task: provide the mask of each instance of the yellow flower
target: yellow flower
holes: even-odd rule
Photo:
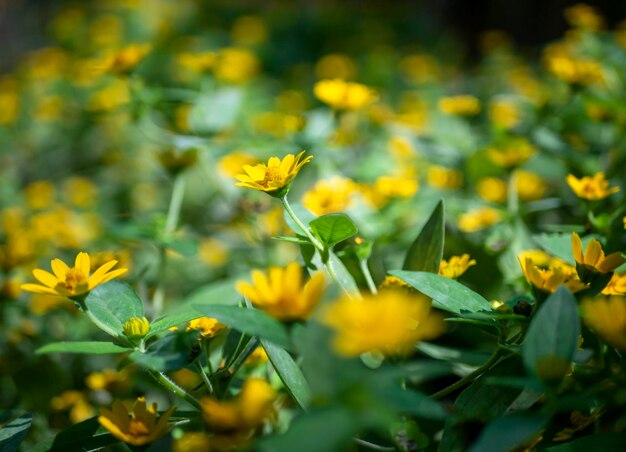
[[[245,381],[239,394],[232,399],[223,401],[207,397],[201,400],[202,413],[205,423],[213,429],[221,431],[248,431],[253,430],[262,425],[264,421],[274,415],[273,404],[277,396],[276,392],[265,380],[252,377]]]
[[[342,79],[344,80],[352,78],[356,73],[356,68],[354,63],[350,57],[344,54],[329,54],[321,58],[315,65],[315,73],[318,79]]]
[[[413,294],[391,289],[381,291],[377,295],[367,296],[362,300],[354,300],[347,298],[342,298],[324,310],[322,314],[322,322],[336,331],[332,345],[338,354],[348,357],[357,356],[366,352],[377,351],[387,355],[403,354],[409,352],[418,342],[435,338],[444,332],[444,323],[440,314],[431,312],[431,302],[426,296],[417,293]]]
[[[376,192],[386,198],[409,197],[413,196],[419,190],[419,184],[417,179],[409,177],[380,176],[382,177],[377,178],[374,184],[374,188]]]
[[[314,86],[314,94],[318,99],[336,109],[357,110],[369,105],[377,99],[377,95],[373,90],[366,86],[355,82],[347,82],[341,79],[328,79],[317,82]]]
[[[486,201],[497,203],[502,203],[506,201],[507,197],[507,182],[501,179],[494,177],[487,177],[479,180],[476,186],[476,190],[479,196]]]
[[[256,366],[268,362],[269,358],[264,348],[262,347],[257,347],[249,356],[244,363],[244,365],[249,366]]]
[[[217,60],[217,53],[208,51],[210,52],[205,52],[196,54],[192,53],[181,53],[177,58],[177,63],[182,67],[189,70],[200,73],[210,70],[215,64]]]
[[[19,88],[17,82],[11,78],[5,76],[5,77],[0,78],[0,126],[4,126],[13,124],[17,120],[19,112],[20,102]]]
[[[515,182],[518,195],[521,201],[533,201],[543,197],[547,189],[546,183],[544,181],[539,175],[531,172],[521,170],[517,170],[515,173]]]
[[[432,166],[428,168],[427,179],[430,186],[441,189],[456,189],[461,187],[463,183],[463,174],[458,170],[441,166]]]
[[[74,267],[71,268],[58,258],[51,261],[51,267],[54,273],[53,274],[41,269],[33,269],[33,276],[43,284],[22,284],[21,288],[26,291],[43,294],[50,294],[68,297],[73,297],[83,295],[99,285],[118,277],[127,272],[125,268],[110,271],[118,262],[115,260],[110,261],[98,268],[94,273],[90,275],[90,258],[88,254],[84,252],[80,252],[76,257]]]
[[[254,166],[244,164],[243,169],[246,174],[239,174],[235,177],[240,181],[235,185],[246,187],[265,192],[273,196],[280,197],[285,195],[288,191],[291,183],[300,170],[302,166],[310,161],[314,157],[310,156],[300,160],[305,151],[302,151],[296,156],[289,154],[281,160],[277,157],[271,157],[267,164],[258,164]]]
[[[218,167],[219,171],[225,175],[233,177],[240,173],[241,169],[244,165],[251,165],[255,163],[256,159],[250,154],[244,152],[238,151],[234,151],[224,156],[219,160]]]
[[[105,57],[104,66],[108,72],[122,73],[130,71],[138,65],[150,51],[152,47],[150,44],[131,44]]]
[[[292,262],[286,267],[271,267],[266,274],[256,269],[252,273],[252,284],[241,281],[237,283],[237,290],[255,306],[280,320],[288,321],[308,318],[314,308],[321,298],[325,284],[325,279],[323,273],[317,271],[304,285],[302,279],[302,270],[296,262]]]
[[[501,221],[502,217],[498,210],[488,207],[484,207],[466,213],[461,215],[458,220],[458,226],[461,231],[469,233],[479,231]]]
[[[207,451],[211,451],[212,442],[210,436],[203,432],[185,432],[180,438],[176,438],[172,446],[172,452],[188,452]]]
[[[567,179],[567,183],[575,194],[580,198],[591,200],[600,200],[605,198],[614,193],[620,191],[619,187],[609,187],[609,181],[606,180],[603,172],[598,172],[592,177],[586,176],[579,179],[572,174],[568,174]]]
[[[494,100],[489,105],[489,117],[492,123],[496,126],[507,130],[516,126],[521,121],[521,112],[518,106],[513,102],[509,100]]]
[[[508,168],[518,166],[528,160],[535,152],[535,148],[524,139],[510,139],[505,145],[487,149],[487,157],[495,164],[501,167]]]
[[[259,71],[260,64],[255,54],[246,49],[236,48],[225,48],[220,50],[214,69],[215,77],[223,81],[233,83],[243,83],[254,77]]]
[[[469,254],[464,254],[461,256],[452,256],[448,261],[444,260],[441,261],[438,274],[446,277],[455,279],[461,276],[471,266],[476,265],[476,261],[470,258]]]
[[[533,286],[543,292],[553,293],[559,286],[564,285],[573,293],[580,291],[588,287],[579,280],[574,268],[566,264],[559,266],[551,266],[545,269],[536,265],[530,257],[521,255],[518,259],[522,268],[526,280]]]
[[[602,294],[607,295],[626,295],[626,273],[614,273],[611,279],[604,289],[602,290]]]
[[[586,299],[581,302],[581,308],[583,320],[588,326],[594,330],[609,343],[621,349],[626,350],[626,298],[619,296],[613,296],[609,297],[597,297],[594,299]]]
[[[415,292],[415,289],[410,285],[404,281],[397,277],[389,275],[387,275],[383,281],[379,286],[379,290],[401,290],[406,292],[411,293]]]
[[[313,188],[305,193],[302,199],[302,204],[310,211],[317,216],[344,211],[351,206],[356,187],[356,184],[350,179],[339,177],[335,177],[331,179],[318,181]]]
[[[85,379],[85,385],[89,388],[95,391],[102,390],[110,390],[124,386],[127,382],[127,374],[124,370],[120,372],[110,369],[105,369],[100,372],[91,372]]]
[[[577,28],[593,31],[597,31],[603,28],[604,24],[604,19],[595,8],[584,3],[578,3],[564,10],[564,16],[569,24]]]
[[[50,207],[50,206],[54,200],[55,192],[54,185],[48,181],[38,181],[30,184],[24,189],[27,203],[32,209],[44,209]]]
[[[123,329],[124,333],[128,338],[133,339],[138,339],[142,338],[146,336],[150,330],[150,323],[146,317],[139,318],[137,317],[131,317],[128,321],[123,324]]]
[[[167,421],[176,408],[172,407],[160,416],[157,422],[157,404],[153,403],[148,409],[146,406],[146,401],[144,397],[138,397],[135,403],[132,412],[129,414],[125,404],[118,400],[114,401],[112,406],[112,410],[102,408],[98,420],[101,425],[108,430],[117,438],[129,444],[136,446],[142,446],[153,442],[165,435],[168,430]]]
[[[578,234],[574,232],[572,235],[572,246],[574,258],[578,265],[583,268],[583,273],[586,271],[594,273],[600,273],[604,274],[612,272],[626,261],[622,256],[620,252],[615,252],[606,256],[599,241],[595,239],[589,241],[583,255],[582,242]],[[585,279],[581,274],[581,279]]]
[[[476,97],[469,95],[460,95],[456,96],[444,97],[438,101],[438,107],[440,111],[448,115],[469,116],[477,115],[481,110],[480,102]]]
[[[227,327],[220,323],[217,319],[213,318],[205,317],[199,317],[201,318],[194,319],[190,321],[186,329],[186,331],[196,330],[200,331],[203,338],[210,338],[215,336],[221,331]]]

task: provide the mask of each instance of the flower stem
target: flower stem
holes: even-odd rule
[[[431,398],[435,399],[439,399],[470,383],[485,372],[492,366],[500,359],[502,355],[502,349],[497,349],[489,359],[489,360],[469,374],[459,380],[453,384],[431,395]]]
[[[180,387],[167,377],[164,373],[152,370],[148,370],[148,373],[158,382],[167,389],[185,400],[194,407],[199,410],[200,408],[200,403],[197,399]]]
[[[210,395],[213,395],[214,389],[209,377],[205,371],[202,365],[199,360],[195,362],[197,366],[202,379],[207,387],[208,390]]]
[[[375,283],[372,277],[371,273],[367,264],[367,260],[365,259],[359,259],[360,268],[364,276],[369,289],[372,294],[377,294],[377,288]]]
[[[514,171],[509,174],[507,189],[507,208],[510,214],[517,215],[519,211],[519,195],[517,189],[517,173]]]
[[[167,239],[175,230],[178,223],[185,190],[185,180],[181,173],[175,177],[165,225],[163,232],[163,239]],[[158,317],[163,308],[165,293],[164,280],[166,268],[167,255],[166,254],[165,245],[161,243],[159,254],[158,283],[153,296],[152,303],[152,313],[153,317]]]

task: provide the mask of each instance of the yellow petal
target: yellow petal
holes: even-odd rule
[[[620,252],[614,252],[607,256],[598,266],[598,270],[602,272],[602,273],[606,273],[610,272],[614,270],[625,262],[626,260],[622,257]]]
[[[59,280],[65,280],[65,277],[67,273],[70,269],[70,267],[61,260],[57,258],[56,258],[51,261],[51,267],[54,273]]]
[[[101,283],[102,280],[106,273],[117,264],[117,260],[113,260],[104,264],[97,269],[89,278],[89,286],[94,287]]]
[[[86,278],[90,274],[90,258],[88,254],[84,252],[79,252],[75,260],[75,268],[76,268],[83,273]]]
[[[582,249],[582,242],[578,234],[574,232],[572,234],[572,244],[573,254],[575,261],[581,264],[585,263],[584,262],[584,259]]]
[[[32,284],[28,283],[29,284],[21,284],[20,286],[21,290],[39,294],[43,294],[60,295],[57,291],[51,288],[44,286],[36,284]]]
[[[92,288],[96,286],[97,285],[102,284],[111,280],[126,273],[128,270],[124,268],[120,269],[118,269],[108,273],[104,275],[99,283],[92,286],[93,283],[92,283],[90,279],[89,284],[90,288]]]
[[[36,279],[46,286],[53,288],[57,285],[59,281],[57,277],[50,273],[46,271],[39,269],[34,269],[32,273]]]
[[[603,252],[600,244],[598,240],[592,238],[587,245],[584,258],[584,263],[591,266],[596,267],[603,257]]]

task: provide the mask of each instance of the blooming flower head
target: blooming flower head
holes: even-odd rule
[[[568,174],[567,179],[567,183],[575,194],[580,198],[593,201],[603,199],[620,190],[619,187],[609,187],[609,181],[606,180],[603,172],[598,172],[593,177],[585,176],[579,179],[572,174]]]
[[[157,404],[154,403],[148,408],[144,397],[138,397],[130,414],[129,414],[125,404],[118,400],[114,401],[111,410],[103,408],[98,419],[99,423],[113,434],[117,438],[129,444],[136,446],[142,446],[153,442],[165,435],[168,430],[167,421],[176,408],[172,407],[157,419]]]
[[[586,299],[581,302],[581,309],[584,322],[608,342],[622,350],[626,350],[626,298],[621,296],[613,296],[609,297],[597,297],[593,299]]]
[[[353,357],[369,351],[378,351],[388,355],[408,353],[419,341],[432,339],[442,334],[445,330],[443,319],[439,314],[432,312],[430,300],[424,295],[391,289],[381,291],[377,295],[367,296],[362,300],[343,298],[328,307],[322,314],[322,322],[336,331],[332,345],[340,356]]]
[[[195,330],[200,331],[202,338],[210,338],[215,336],[221,331],[227,327],[220,323],[217,319],[213,318],[205,317],[199,317],[201,318],[194,319],[190,321],[185,331],[190,331]]]
[[[59,295],[70,298],[82,295],[90,291],[99,285],[109,281],[127,272],[125,268],[110,271],[118,262],[115,260],[111,260],[100,267],[90,275],[90,258],[88,254],[84,252],[80,252],[76,257],[74,267],[71,268],[58,258],[51,260],[51,267],[54,274],[41,269],[33,269],[33,276],[43,284],[22,284],[21,289],[35,293]]]
[[[240,181],[235,185],[246,187],[265,192],[276,197],[283,197],[288,191],[291,183],[304,164],[308,163],[313,157],[309,156],[301,160],[305,151],[302,151],[296,156],[289,154],[282,159],[275,157],[271,157],[266,165],[262,163],[254,166],[248,165],[243,166],[244,174],[239,174],[235,177]]]
[[[438,101],[438,107],[440,111],[448,115],[471,116],[478,114],[481,108],[480,102],[476,97],[469,95],[460,95],[456,96],[444,97]]]
[[[138,339],[142,338],[146,336],[150,330],[150,323],[146,317],[139,318],[137,317],[131,317],[128,321],[123,324],[123,329],[124,333],[128,338],[133,339]]]
[[[336,109],[357,110],[369,105],[377,99],[377,95],[373,90],[366,86],[358,83],[345,81],[341,79],[331,79],[327,80],[322,80],[316,83],[314,87],[314,94],[318,99]]]
[[[464,254],[461,256],[452,256],[447,262],[445,259],[441,261],[439,269],[439,275],[443,276],[448,278],[455,279],[461,276],[471,266],[476,265],[476,261],[470,258],[469,254]]]
[[[502,203],[506,201],[507,197],[507,183],[502,179],[495,177],[488,177],[480,179],[477,183],[476,190],[479,196],[486,201],[497,203]]]
[[[599,241],[595,239],[589,241],[583,255],[582,242],[577,233],[572,233],[572,246],[574,257],[580,277],[584,280],[589,279],[598,273],[605,274],[613,272],[618,267],[623,264],[626,260],[622,257],[620,252],[615,252],[606,256]]]
[[[458,220],[458,226],[461,231],[466,232],[476,232],[481,230],[501,221],[502,217],[498,210],[488,207],[484,207],[466,213],[461,215]]]
[[[563,262],[561,265],[552,264],[546,268],[542,268],[534,263],[531,257],[522,255],[518,259],[522,268],[526,280],[535,288],[542,292],[547,293],[555,292],[560,285],[565,285],[573,294],[588,287],[578,279],[575,268]]]
[[[352,180],[345,178],[335,177],[328,180],[321,180],[317,182],[313,188],[305,193],[302,199],[302,204],[309,210],[316,215],[323,215],[331,213],[342,212],[351,206],[357,186]]]
[[[324,274],[320,272],[315,273],[307,282],[303,284],[301,267],[295,262],[291,262],[287,267],[271,267],[267,273],[257,270],[252,271],[252,284],[241,281],[237,283],[237,290],[244,296],[249,299],[252,304],[277,319],[286,321],[304,319],[308,317],[322,296],[325,284]]]
[[[264,379],[251,377],[245,381],[239,394],[232,399],[223,401],[207,397],[201,400],[202,415],[205,423],[213,429],[220,431],[249,431],[257,428],[267,419],[273,416],[274,412],[273,403],[277,396],[276,392]]]

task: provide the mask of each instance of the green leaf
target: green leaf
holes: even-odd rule
[[[353,277],[347,269],[341,260],[334,252],[330,252],[329,257],[327,264],[332,270],[337,278],[340,285],[353,295],[357,299],[361,297],[358,287]]]
[[[347,215],[340,213],[334,213],[321,216],[310,222],[310,230],[321,242],[326,248],[330,248],[338,243],[355,235],[358,231],[357,227]]]
[[[0,451],[14,451],[18,449],[19,444],[23,441],[27,434],[32,422],[32,413],[23,413],[11,411],[8,411],[0,413],[0,442]]]
[[[425,272],[415,272],[395,270],[388,273],[401,279],[419,291],[432,298],[434,307],[458,314],[466,312],[492,311],[492,306],[485,298],[455,280],[431,273]]]
[[[166,331],[170,328],[200,317],[196,311],[190,311],[186,312],[166,316],[151,323],[151,327],[149,332],[146,336],[146,340],[147,339],[161,332]]]
[[[110,281],[95,288],[88,294],[84,301],[85,308],[91,314],[92,320],[102,330],[115,337],[123,336],[123,323],[127,322],[131,317],[143,318],[144,314],[143,303],[131,286],[121,281]]]
[[[607,452],[621,452],[626,450],[626,434],[620,433],[604,432],[606,433],[599,433],[584,437],[562,444],[548,448],[547,451],[552,452],[588,452],[593,450]]]
[[[55,452],[96,450],[121,442],[107,430],[98,423],[97,416],[74,425],[59,433],[54,437],[43,441],[30,448],[28,452]]]
[[[310,241],[306,238],[302,236],[290,237],[292,236],[276,236],[271,238],[278,241],[283,241],[300,244],[306,245],[310,245]]]
[[[440,200],[437,204],[431,215],[414,241],[407,252],[403,266],[403,270],[437,273],[443,254],[445,231],[445,225],[443,200]]]
[[[198,311],[201,315],[217,319],[222,323],[247,334],[271,341],[275,344],[288,349],[292,347],[286,329],[281,323],[264,313],[256,309],[244,308],[236,306],[212,305],[196,305],[191,306]]]
[[[262,345],[266,352],[271,363],[288,391],[299,405],[304,409],[308,408],[311,398],[311,390],[302,372],[294,360],[288,352],[281,348],[266,340],[261,340]]]
[[[191,332],[180,332],[166,336],[150,345],[145,353],[136,351],[128,356],[131,360],[145,368],[151,369],[162,372],[165,372],[178,370],[191,363],[197,356],[200,351],[196,340],[198,333],[193,331]]]
[[[90,341],[79,341],[75,342],[57,342],[48,344],[36,350],[36,354],[59,353],[99,354],[111,354],[127,352],[132,349],[110,342]]]
[[[541,380],[548,383],[560,382],[569,368],[576,349],[580,332],[580,324],[577,306],[575,298],[565,287],[561,286],[552,294],[546,300],[541,306],[530,323],[522,348],[522,354],[524,362],[529,373],[536,376]]]
[[[188,312],[193,304],[218,305],[236,305],[241,298],[235,287],[237,280],[247,278],[249,274],[245,274],[222,280],[205,285],[194,291],[188,296],[179,308],[174,312]]]
[[[513,415],[504,416],[491,422],[484,428],[479,437],[469,450],[469,452],[480,452],[484,451],[497,452],[506,452],[532,439],[542,428],[547,423],[547,418],[538,414],[511,414]]]

